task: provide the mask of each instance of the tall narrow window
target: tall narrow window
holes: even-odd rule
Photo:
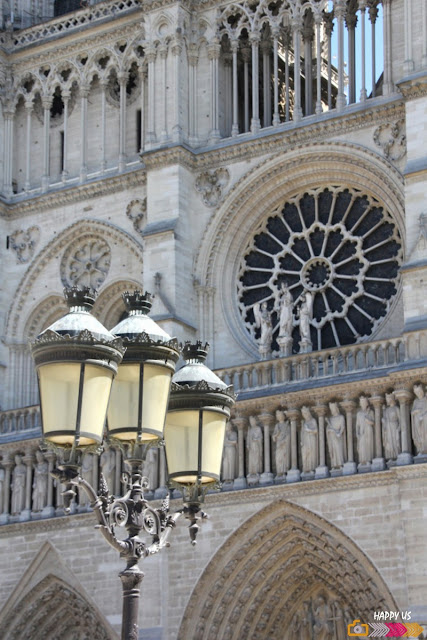
[[[64,159],[65,143],[64,135],[64,131],[60,131],[60,172],[61,174],[64,170],[65,163]]]
[[[139,153],[142,147],[142,143],[141,118],[141,109],[137,109],[136,112],[136,149],[137,153]]]

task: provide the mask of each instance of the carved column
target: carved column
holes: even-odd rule
[[[259,48],[260,37],[259,33],[251,32],[249,37],[252,51],[252,106],[251,131],[252,133],[256,133],[260,130],[259,107]]]
[[[156,141],[155,124],[155,90],[156,84],[155,71],[156,49],[155,45],[151,44],[145,48],[145,55],[148,65],[148,116],[146,142],[149,145]]]
[[[410,432],[410,409],[409,404],[412,399],[412,393],[408,390],[403,388],[395,390],[394,394],[399,403],[400,413],[401,439],[402,450],[397,457],[397,465],[401,466],[413,463],[413,457],[411,451],[412,448]]]
[[[231,132],[233,117],[233,91],[232,68],[233,59],[232,54],[228,51],[222,53],[223,71],[223,114],[223,127],[224,137],[228,137],[231,136]]]
[[[365,24],[365,20],[367,0],[359,0],[360,17],[361,33],[361,80],[360,101],[363,102],[367,99],[366,82],[366,41]]]
[[[209,136],[209,142],[215,142],[220,139],[219,122],[219,86],[218,82],[219,68],[219,61],[221,46],[216,39],[208,45],[208,56],[210,63],[211,95],[211,128]]]
[[[278,68],[279,64],[278,53],[278,40],[280,31],[278,27],[274,27],[272,30],[273,42],[273,66],[274,70],[273,91],[273,114],[272,125],[277,127],[280,123],[279,108],[279,77]]]
[[[311,25],[310,25],[303,28],[302,32],[304,47],[304,64],[305,86],[305,115],[312,115],[312,47],[313,31]]]
[[[244,434],[247,423],[247,419],[245,417],[237,416],[231,420],[234,426],[236,426],[238,433],[238,478],[235,479],[234,484],[234,489],[242,489],[247,487],[247,483],[245,475],[245,447]]]
[[[125,148],[126,134],[126,88],[128,77],[127,73],[119,72],[118,77],[120,92],[119,121],[119,151],[118,168],[119,172],[123,172],[126,166],[126,152]]]
[[[244,132],[249,131],[249,73],[250,49],[247,47],[243,47],[241,51],[244,65]]]
[[[326,456],[325,433],[325,418],[327,411],[327,406],[322,404],[313,407],[318,417],[318,434],[319,456],[319,465],[315,471],[315,479],[329,477],[329,470],[326,464]]]
[[[87,146],[88,142],[87,137],[87,107],[88,103],[89,87],[83,84],[80,88],[81,110],[81,137],[80,142],[81,146],[80,167],[80,183],[84,183],[87,179]]]
[[[162,97],[161,120],[160,143],[164,144],[168,141],[167,122],[168,107],[167,84],[167,64],[168,48],[167,44],[164,43],[159,46],[158,51],[161,62],[161,77]]]
[[[316,47],[316,100],[315,113],[318,115],[322,113],[321,88],[321,67],[322,57],[321,40],[322,18],[322,14],[316,11],[315,16]]]
[[[25,508],[21,511],[19,519],[21,521],[30,519],[31,513],[32,487],[32,479],[34,459],[34,453],[30,450],[26,450],[25,455],[22,459],[23,463],[26,465],[26,474],[25,497]]]
[[[347,447],[347,460],[344,464],[343,469],[343,475],[350,475],[355,474],[357,470],[357,466],[354,460],[353,431],[353,413],[356,406],[355,402],[351,400],[345,400],[340,403],[346,414],[346,425]]]
[[[376,76],[375,78],[376,70],[376,48],[375,27],[376,21],[378,14],[378,10],[376,5],[369,5],[369,16],[371,24],[371,63],[372,85],[372,97],[375,97],[376,93]]]
[[[269,484],[273,484],[274,477],[271,471],[271,449],[270,430],[272,425],[274,421],[274,416],[266,411],[265,413],[261,413],[258,417],[260,421],[263,426],[264,434],[264,470],[260,477],[260,484],[265,485]]]
[[[391,0],[382,0],[383,12],[383,48],[384,62],[383,85],[383,95],[389,95],[393,93],[394,87],[392,80],[392,31],[391,8]],[[424,12],[426,5],[424,1]]]
[[[13,165],[13,132],[14,110],[13,106],[6,105],[3,110],[4,124],[4,149],[3,158],[4,162],[3,177],[3,192],[6,197],[9,197],[13,195],[12,179]]]
[[[192,146],[197,145],[198,141],[197,126],[197,70],[198,60],[197,47],[194,45],[190,45],[188,49],[189,79],[189,141]]]
[[[44,112],[43,146],[43,164],[42,187],[42,192],[46,192],[48,190],[50,177],[50,111],[52,103],[52,97],[42,97],[42,104]]]
[[[238,67],[237,62],[238,48],[239,42],[237,38],[231,40],[232,59],[233,73],[232,83],[233,91],[233,119],[231,133],[232,137],[236,137],[239,133],[238,110]]]
[[[181,67],[182,39],[181,35],[176,34],[171,49],[174,62],[174,123],[172,129],[172,139],[176,144],[182,141],[182,134],[181,113],[180,109],[181,105],[181,98],[180,94],[182,81]]]
[[[65,183],[68,176],[68,119],[69,101],[71,94],[69,91],[63,91],[62,96],[63,101],[64,105],[64,112],[63,135],[62,164],[62,173],[61,175],[63,183]]]
[[[302,118],[301,95],[301,77],[300,54],[300,44],[302,28],[302,21],[300,16],[296,16],[292,22],[292,26],[294,50],[294,93],[295,91],[294,100],[294,105],[293,120],[298,121]]]
[[[300,471],[298,467],[298,452],[297,431],[297,427],[300,414],[299,409],[290,409],[285,412],[291,423],[291,469],[287,473],[286,478],[286,482],[290,483],[298,481],[301,479],[301,475]]]
[[[414,63],[412,51],[413,42],[412,23],[412,0],[404,0],[404,24],[403,24],[405,39],[405,60],[403,64],[403,69],[405,73],[411,73],[414,69]]]
[[[9,522],[10,516],[10,494],[11,474],[11,470],[13,466],[13,461],[10,457],[9,452],[4,452],[2,459],[2,465],[5,470],[5,474],[3,490],[4,490],[3,499],[3,512],[0,516],[0,524],[5,524]]]
[[[147,70],[145,65],[141,64],[138,68],[140,81],[140,138],[139,153],[143,154],[145,143],[145,86],[147,75]]]
[[[337,107],[338,111],[343,109],[346,103],[346,98],[344,90],[344,21],[346,9],[345,2],[342,0],[336,0],[334,7],[335,16],[337,20],[338,42],[338,84]]]
[[[270,80],[270,60],[271,44],[269,40],[263,39],[261,42],[261,48],[263,64],[263,127],[271,126],[272,122],[271,109]]]
[[[348,101],[350,105],[356,101],[356,73],[355,56],[356,52],[355,45],[355,31],[357,23],[357,14],[349,7],[348,7],[345,21],[347,29],[348,41],[348,79],[349,97]]]
[[[33,100],[31,99],[25,101],[26,119],[26,162],[25,183],[24,187],[27,192],[30,190],[31,184],[30,178],[31,170],[31,119],[33,107]]]
[[[383,403],[383,398],[380,396],[374,396],[369,399],[374,409],[374,415],[375,419],[374,428],[374,457],[372,461],[372,471],[380,471],[386,468],[382,447],[381,426],[381,411]]]
[[[327,39],[327,60],[328,78],[327,82],[328,90],[328,109],[331,110],[332,108],[332,44],[331,40],[333,29],[333,22],[332,17],[330,12],[325,18],[325,31]]]

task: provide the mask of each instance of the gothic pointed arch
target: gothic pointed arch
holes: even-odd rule
[[[267,506],[254,515],[232,534],[211,560],[195,587],[184,614],[179,633],[179,640],[190,638],[194,640],[268,640],[272,638],[291,640],[300,637],[297,632],[305,620],[312,624],[324,624],[323,637],[333,640],[343,640],[342,630],[355,618],[370,620],[375,610],[397,610],[395,601],[383,578],[370,560],[352,540],[335,526],[311,511],[283,500]]]
[[[405,255],[405,237],[402,176],[389,162],[375,153],[347,143],[319,143],[278,155],[252,169],[233,187],[210,219],[195,262],[195,276],[198,282],[219,292],[229,334],[242,350],[253,357],[258,355],[253,306],[266,301],[271,314],[278,305],[282,281],[293,289],[293,301],[297,307],[307,289],[316,298],[312,331],[313,349],[340,346],[376,336],[401,300],[401,288],[399,270]],[[348,312],[348,298],[359,298],[355,322]],[[391,271],[384,274],[377,266],[372,274],[372,264],[380,264],[384,257],[390,261]],[[384,295],[381,283],[394,280],[388,295]],[[341,267],[352,254],[355,261],[351,266]],[[279,320],[273,317],[277,332]],[[358,228],[358,219],[366,221]],[[364,285],[372,278],[367,291]],[[347,281],[342,287],[338,279]],[[381,255],[387,249],[390,255]],[[295,227],[292,216],[295,212]]]
[[[34,311],[34,300],[46,299],[46,282],[55,283],[51,296],[62,297],[62,290],[64,286],[76,285],[91,286],[98,289],[110,286],[117,279],[117,275],[123,273],[131,281],[139,281],[141,275],[143,250],[140,242],[122,229],[105,221],[83,219],[69,226],[51,240],[33,260],[20,282],[8,313],[5,335],[7,341],[22,340],[26,329],[31,325],[31,318]]]
[[[90,599],[77,579],[63,562],[58,552],[50,542],[46,542],[42,547],[12,593],[0,616],[0,637],[10,640],[20,640],[27,638],[33,640],[43,640],[52,637],[68,640],[117,640],[117,636],[96,606]]]

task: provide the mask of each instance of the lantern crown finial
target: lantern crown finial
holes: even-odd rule
[[[81,287],[73,286],[64,288],[64,296],[67,304],[70,309],[77,308],[83,309],[90,311],[94,304],[97,295],[95,290],[88,287]]]
[[[129,314],[136,311],[146,315],[150,312],[152,305],[153,298],[152,294],[146,291],[144,294],[141,290],[134,290],[133,293],[127,291],[123,293],[123,299],[127,310]]]
[[[182,350],[182,355],[186,362],[193,362],[204,363],[206,360],[209,348],[209,343],[203,343],[199,339],[196,343],[192,343],[189,341],[185,342],[184,346]]]

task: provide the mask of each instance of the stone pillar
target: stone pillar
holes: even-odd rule
[[[322,54],[321,41],[322,19],[322,15],[320,12],[316,12],[314,17],[315,19],[316,43],[316,102],[315,111],[316,115],[322,114],[321,87],[321,72]]]
[[[118,168],[119,172],[124,172],[126,165],[126,151],[125,147],[126,137],[126,87],[128,79],[128,73],[119,72],[118,77],[120,92],[119,123],[119,151]]]
[[[251,126],[250,128],[252,133],[258,133],[260,129],[259,108],[259,54],[258,56],[260,37],[259,33],[251,32],[249,37],[252,51],[252,111]]]
[[[399,453],[396,464],[399,466],[410,464],[413,462],[413,457],[411,451],[412,447],[411,443],[410,428],[410,409],[409,404],[412,398],[412,394],[409,390],[402,388],[395,390],[394,394],[399,403],[400,411],[401,441],[402,451]]]
[[[334,13],[337,20],[338,42],[338,84],[337,107],[338,111],[342,110],[346,104],[346,98],[344,90],[344,21],[346,10],[346,8],[344,0],[337,0],[334,4]]]
[[[50,111],[52,103],[52,97],[42,97],[42,104],[44,112],[43,146],[43,163],[42,188],[43,193],[47,192],[49,186],[50,174]]]
[[[44,455],[48,463],[48,477],[47,494],[47,498],[46,507],[43,508],[42,513],[43,518],[53,517],[55,514],[55,510],[53,504],[53,494],[54,482],[53,478],[51,474],[54,468],[56,460],[56,456],[53,452],[48,450]]]
[[[249,47],[243,47],[241,51],[244,65],[244,132],[249,131],[249,63],[251,54]]]
[[[158,47],[158,52],[160,56],[161,63],[161,82],[160,84],[162,92],[162,106],[160,114],[161,121],[160,142],[162,145],[168,142],[167,121],[168,108],[167,89],[167,64],[168,48],[167,44],[163,43]]]
[[[238,67],[237,62],[238,46],[239,42],[237,38],[231,40],[232,59],[233,75],[232,81],[233,91],[233,117],[231,133],[232,137],[236,137],[239,133],[238,110]]]
[[[313,31],[311,25],[310,25],[303,28],[302,32],[304,47],[304,64],[305,86],[305,115],[312,115],[312,49]]]
[[[233,89],[232,70],[233,58],[230,52],[227,51],[222,53],[223,71],[223,110],[222,108],[223,116],[223,133],[224,137],[231,137],[231,132],[233,117]]]
[[[328,109],[331,110],[332,108],[332,45],[331,40],[333,29],[333,21],[330,13],[326,15],[325,22],[325,31],[327,39],[327,61],[328,77],[327,81],[328,89]]]
[[[354,460],[353,431],[353,413],[356,406],[355,402],[351,400],[345,400],[340,403],[346,414],[346,425],[347,447],[347,460],[344,464],[343,469],[343,475],[350,475],[355,474],[357,470],[357,466]]]
[[[9,522],[10,516],[10,494],[11,474],[11,470],[14,464],[9,452],[4,452],[2,459],[2,465],[5,470],[5,476],[3,490],[4,490],[3,501],[3,512],[0,516],[0,524],[5,524]]]
[[[141,64],[138,68],[141,88],[140,93],[140,110],[141,114],[140,119],[140,144],[139,153],[143,154],[145,145],[145,86],[147,75],[147,70],[145,65]]]
[[[269,40],[263,39],[261,42],[261,48],[263,64],[263,127],[271,126],[272,122],[271,107],[270,82],[270,60],[271,44]]]
[[[348,41],[348,76],[349,96],[348,101],[350,105],[356,101],[356,69],[355,58],[356,54],[355,43],[355,31],[357,23],[357,14],[348,7],[345,21],[347,29]]]
[[[383,403],[383,398],[380,396],[373,396],[369,399],[374,409],[375,422],[374,425],[374,457],[372,461],[372,471],[383,471],[386,467],[383,455],[381,431],[381,411]]]
[[[366,10],[367,0],[359,0],[360,17],[361,33],[361,80],[360,101],[363,102],[367,99],[366,82],[366,41],[365,24]]]
[[[155,70],[155,62],[157,53],[155,45],[151,44],[145,48],[145,55],[148,66],[148,110],[146,142],[148,146],[156,141],[155,124],[155,89],[156,85]]]
[[[64,184],[68,176],[68,120],[69,100],[71,95],[69,91],[63,91],[62,96],[64,107],[63,139],[62,162],[62,180]]]
[[[369,5],[369,16],[371,24],[371,64],[372,86],[372,97],[375,97],[376,93],[376,80],[375,75],[376,59],[375,28],[376,20],[378,16],[378,8],[374,5]]]
[[[104,78],[100,83],[101,91],[101,161],[100,165],[101,173],[104,173],[107,166],[106,155],[106,90],[107,82]]]
[[[259,414],[258,418],[263,426],[264,434],[264,470],[260,477],[260,484],[263,485],[273,484],[274,477],[271,471],[271,449],[270,430],[272,425],[274,421],[274,416],[267,412]]]
[[[33,452],[27,449],[25,452],[25,456],[21,459],[26,466],[26,474],[25,497],[25,508],[20,512],[19,520],[22,521],[29,520],[31,516],[32,487],[33,471],[33,466],[35,458]]]
[[[172,138],[173,142],[178,143],[182,141],[182,136],[183,134],[181,120],[181,98],[180,94],[182,79],[181,69],[182,37],[177,35],[176,34],[171,48],[174,61],[174,123],[172,129]]]
[[[383,86],[383,95],[389,95],[393,93],[394,89],[392,78],[392,31],[391,8],[391,0],[382,0],[383,12],[383,47],[384,63]],[[424,12],[426,5],[424,1]]]
[[[414,70],[414,63],[412,49],[413,36],[412,27],[412,0],[404,0],[404,21],[403,28],[404,26],[405,44],[405,60],[403,66],[404,73],[409,74]],[[386,14],[384,10],[384,18]]]
[[[30,191],[31,183],[30,179],[31,169],[31,118],[33,107],[33,100],[31,99],[25,101],[26,119],[26,164],[25,179],[25,183],[24,187],[26,192]]]
[[[6,197],[11,197],[13,194],[12,180],[13,164],[13,130],[14,110],[12,106],[5,106],[3,111],[4,123],[4,141],[3,160],[4,164],[3,173],[3,192]]]
[[[301,473],[298,467],[298,453],[297,430],[297,426],[300,414],[299,409],[290,409],[285,412],[287,416],[291,423],[291,469],[287,472],[286,479],[286,483],[292,483],[301,480]]]
[[[209,142],[215,142],[220,139],[219,122],[219,86],[218,82],[219,66],[219,61],[221,46],[217,39],[216,39],[208,45],[208,56],[210,63],[211,93],[211,129],[209,135]]]
[[[237,416],[231,420],[234,426],[236,426],[238,433],[238,476],[234,482],[234,489],[243,489],[247,487],[247,483],[245,475],[245,448],[244,433],[247,423],[247,419],[241,416]]]
[[[278,53],[278,40],[280,31],[278,27],[274,27],[272,30],[273,42],[273,63],[274,75],[273,86],[274,84],[273,93],[273,114],[272,125],[277,127],[280,123],[279,106],[279,77],[278,68],[279,64]]]
[[[87,146],[88,142],[87,137],[87,107],[88,103],[89,87],[85,85],[80,86],[81,110],[81,135],[80,142],[81,146],[80,165],[80,177],[79,179],[80,183],[84,183],[87,179]]]
[[[318,434],[319,456],[319,465],[315,471],[315,479],[329,477],[329,470],[326,464],[326,455],[325,432],[325,417],[327,413],[327,406],[322,404],[313,407],[315,412],[318,417]]]
[[[295,16],[295,17],[292,23],[293,41],[294,49],[294,93],[295,91],[294,100],[294,105],[293,120],[297,122],[302,118],[301,95],[301,79],[300,56],[300,43],[302,28],[302,21],[300,16]]]
[[[188,49],[189,79],[189,139],[190,145],[194,146],[198,144],[197,123],[197,70],[198,60],[197,47],[190,45]]]

